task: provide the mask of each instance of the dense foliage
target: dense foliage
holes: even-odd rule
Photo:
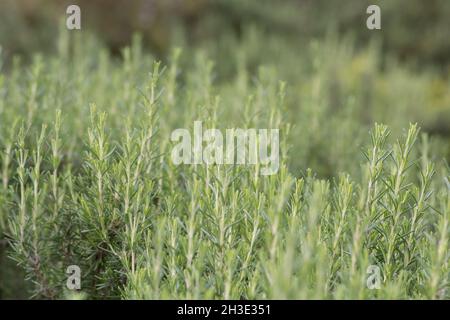
[[[310,42],[301,54],[278,37],[264,37],[266,51],[259,50],[262,37],[257,28],[244,31],[244,42],[231,38],[220,47],[210,46],[184,52],[176,48],[163,65],[143,52],[138,36],[116,59],[86,34],[61,32],[56,56],[34,56],[32,65],[22,65],[17,58],[10,70],[0,75],[0,225],[2,237],[0,291],[5,298],[19,286],[37,298],[279,298],[416,298],[449,299],[449,261],[450,172],[445,163],[447,144],[445,139],[423,133],[419,128],[434,122],[448,105],[449,91],[433,91],[435,86],[449,87],[447,81],[427,72],[414,73],[392,61],[382,66],[377,43],[357,51],[350,39],[333,36]],[[279,128],[281,133],[281,166],[277,175],[261,176],[258,166],[202,165],[174,165],[169,155],[173,146],[169,136],[174,128],[192,128],[194,120],[201,120],[210,128]],[[82,288],[78,293],[66,289],[66,267],[77,264],[82,270]],[[380,290],[367,289],[367,267],[374,264],[381,269],[382,281]]]

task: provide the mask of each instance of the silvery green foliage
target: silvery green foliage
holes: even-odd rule
[[[129,298],[148,299],[171,298],[192,299],[289,298],[419,298],[448,299],[450,191],[448,184],[450,171],[441,164],[439,143],[434,144],[413,125],[402,133],[399,129],[401,122],[389,123],[396,134],[391,134],[387,126],[378,124],[367,126],[358,117],[364,107],[360,92],[370,90],[352,79],[343,80],[348,91],[357,94],[336,106],[325,86],[334,82],[331,70],[316,43],[311,46],[312,65],[305,88],[280,82],[274,67],[261,68],[253,76],[245,61],[253,54],[251,44],[236,51],[235,78],[216,80],[214,64],[201,52],[183,54],[179,49],[174,51],[166,67],[143,54],[138,40],[124,50],[121,61],[113,61],[103,48],[97,48],[93,39],[63,34],[59,40],[59,54],[52,58],[36,56],[30,66],[21,66],[17,61],[10,73],[0,75],[0,161],[1,165],[0,214],[1,242],[8,242],[7,253],[25,273],[34,298]],[[271,128],[280,130],[280,164],[276,175],[263,176],[258,165],[175,165],[171,160],[171,132],[177,128],[190,128],[199,119],[209,128]],[[337,69],[354,58],[344,47],[330,40],[321,46],[334,49],[339,57]],[[378,267],[382,278],[378,289],[366,287],[369,266]],[[391,78],[372,65],[374,51],[367,51],[367,73],[389,82]],[[67,286],[69,265],[79,267],[80,287]],[[372,101],[374,107],[389,120],[391,109],[382,110],[380,101]]]

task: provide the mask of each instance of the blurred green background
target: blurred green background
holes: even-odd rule
[[[330,30],[340,34],[353,34],[359,46],[376,37],[380,38],[383,52],[392,53],[400,60],[411,63],[419,67],[426,65],[447,72],[450,59],[449,23],[450,11],[450,2],[446,0],[376,0],[371,1],[357,0],[113,0],[80,0],[76,1],[54,0],[1,0],[0,5],[0,40],[7,55],[18,53],[27,54],[35,50],[48,50],[54,47],[58,30],[57,25],[59,20],[65,18],[65,9],[70,3],[81,6],[83,30],[91,30],[114,51],[130,43],[132,34],[138,31],[144,35],[146,46],[154,52],[164,57],[171,46],[183,37],[185,45],[196,46],[206,41],[220,42],[224,37],[234,36],[241,38],[247,26],[252,25],[269,35],[290,39],[296,46],[307,43],[311,38],[324,36]],[[369,4],[378,4],[382,9],[382,32],[372,32],[365,27],[366,9]]]
[[[65,1],[57,0],[1,0],[0,5],[0,38],[5,72],[12,65],[13,57],[18,55],[26,64],[36,52],[50,54],[58,52],[58,35],[66,17],[65,11],[69,4],[78,4],[81,8],[82,30],[71,33],[78,34],[94,36],[99,48],[107,47],[112,55],[121,60],[123,47],[131,44],[133,36],[138,33],[142,36],[144,49],[166,64],[174,47],[183,47],[182,62],[187,69],[194,65],[196,60],[211,60],[214,64],[214,83],[221,88],[220,93],[225,96],[236,89],[229,84],[241,75],[243,67],[251,82],[261,74],[261,65],[274,72],[269,76],[288,83],[289,120],[298,127],[309,123],[311,117],[330,122],[328,126],[322,126],[320,134],[313,130],[308,134],[307,124],[302,134],[306,140],[317,139],[317,147],[301,157],[307,157],[291,163],[294,170],[309,165],[325,176],[330,176],[343,169],[350,170],[330,159],[328,134],[334,139],[341,126],[353,126],[352,131],[355,137],[375,122],[386,122],[395,132],[415,121],[427,132],[447,146],[450,135],[450,0],[382,0],[378,1],[344,0],[92,0]],[[381,7],[381,30],[367,30],[366,25],[366,9],[372,3]],[[339,140],[335,147],[344,150],[347,146]],[[293,139],[293,148],[302,147],[298,139]],[[442,156],[448,156],[448,148],[441,148]],[[322,111],[318,104],[326,104]]]
[[[352,51],[371,47],[377,49],[376,66],[381,71],[395,64],[421,74],[426,73],[432,78],[427,81],[428,106],[430,111],[439,113],[429,130],[449,134],[448,121],[440,113],[450,104],[448,78],[450,71],[450,0],[379,0],[375,1],[353,0],[148,0],[80,0],[76,1],[54,0],[1,0],[0,5],[0,43],[3,51],[4,69],[8,69],[14,55],[20,55],[25,62],[36,52],[50,53],[57,51],[59,27],[66,17],[65,10],[70,3],[80,5],[82,13],[82,32],[95,34],[97,40],[108,47],[113,54],[119,55],[123,47],[130,44],[133,34],[140,33],[143,37],[144,47],[165,63],[173,46],[195,49],[204,48],[208,53],[208,57],[216,63],[218,79],[226,79],[234,73],[233,59],[229,59],[241,47],[245,52],[247,65],[255,71],[258,66],[271,64],[276,66],[283,80],[299,79],[298,69],[292,67],[292,62],[285,60],[287,55],[299,60],[303,58],[313,42],[327,39],[342,43],[345,39]],[[378,4],[381,9],[382,30],[367,30],[366,25],[366,7],[371,4]],[[352,66],[362,72],[364,59],[355,54],[351,58]]]

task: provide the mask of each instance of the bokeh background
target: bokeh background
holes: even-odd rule
[[[78,4],[82,9],[82,17],[83,29],[92,31],[114,51],[130,43],[132,33],[139,32],[144,35],[146,47],[164,57],[173,44],[183,39],[185,45],[196,46],[207,41],[220,42],[225,37],[234,36],[241,39],[250,24],[268,35],[294,40],[296,46],[306,45],[312,38],[324,36],[328,32],[333,31],[339,34],[352,34],[358,44],[363,45],[376,35],[365,28],[366,9],[369,4],[378,4],[382,10],[382,31],[377,34],[382,44],[383,52],[394,54],[400,61],[407,61],[419,66],[433,66],[447,72],[450,59],[449,23],[450,3],[445,0],[387,0],[383,1],[345,0],[147,0],[80,0],[76,1],[54,0],[1,0],[0,5],[0,39],[7,54],[28,54],[35,50],[48,50],[54,47],[58,31],[57,24],[64,16],[65,8],[70,4]]]
[[[390,0],[380,1],[342,0],[116,0],[83,0],[73,1],[51,0],[1,0],[0,5],[0,39],[5,71],[10,66],[15,55],[21,56],[22,60],[29,61],[36,52],[48,53],[56,52],[58,34],[65,17],[65,10],[69,4],[78,4],[82,9],[82,32],[92,34],[115,55],[120,56],[122,47],[130,44],[134,34],[139,33],[143,38],[144,48],[166,63],[173,47],[179,46],[185,49],[185,54],[201,49],[206,51],[208,58],[214,61],[218,80],[229,79],[236,72],[236,59],[230,58],[238,51],[244,51],[247,66],[254,74],[260,65],[271,65],[276,67],[282,79],[293,85],[305,74],[308,66],[298,68],[307,58],[314,58],[315,53],[307,57],[316,42],[325,42],[329,47],[320,49],[327,57],[323,62],[332,65],[328,71],[338,78],[340,65],[346,77],[370,83],[371,79],[368,68],[389,73],[400,65],[402,72],[410,72],[413,78],[420,77],[424,82],[417,85],[422,87],[425,101],[414,100],[421,107],[411,106],[427,113],[410,119],[420,121],[432,133],[450,135],[450,126],[448,122],[450,54],[450,2],[446,0]],[[366,9],[369,4],[378,4],[382,11],[382,31],[368,30],[365,26],[367,16]],[[325,50],[347,50],[348,57],[337,57]],[[346,90],[341,85],[342,79],[337,79],[333,85],[337,95]]]
[[[186,68],[200,68],[207,59],[214,62],[213,80],[218,94],[229,97],[245,95],[245,83],[267,78],[286,81],[288,85],[286,118],[295,126],[289,139],[292,145],[290,167],[293,173],[311,166],[319,176],[331,177],[342,171],[355,172],[354,160],[369,128],[376,122],[386,122],[394,132],[399,132],[411,122],[418,122],[436,147],[434,157],[449,160],[450,115],[450,0],[387,0],[383,1],[339,0],[82,0],[75,1],[43,0],[0,0],[0,37],[2,72],[9,73],[15,60],[27,65],[37,53],[50,56],[58,52],[58,38],[66,17],[65,10],[70,3],[81,6],[82,31],[72,31],[90,37],[119,61],[123,56],[123,47],[130,45],[135,34],[140,34],[144,50],[164,63],[168,63],[174,47],[184,48],[180,63]],[[4,252],[0,249],[0,260],[4,260],[0,269],[0,298],[27,297],[26,282],[18,282],[21,276],[10,260],[1,257]],[[366,7],[374,3],[381,7],[381,30],[367,30],[366,25]],[[235,103],[231,98],[225,98],[223,105]]]

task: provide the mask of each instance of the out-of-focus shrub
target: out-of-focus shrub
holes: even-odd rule
[[[446,0],[423,1],[419,0],[380,0],[374,1],[344,0],[286,0],[282,1],[262,0],[118,0],[114,1],[102,0],[63,0],[2,0],[0,4],[0,42],[9,53],[24,52],[51,47],[52,41],[56,34],[58,20],[65,18],[65,9],[70,4],[77,4],[81,7],[83,28],[93,30],[115,51],[130,42],[132,34],[137,31],[143,34],[146,45],[161,55],[167,53],[174,41],[182,36],[186,45],[197,45],[203,41],[212,39],[220,42],[231,33],[240,37],[245,25],[253,25],[267,33],[297,41],[305,42],[312,38],[322,36],[331,30],[339,34],[353,33],[362,45],[369,40],[379,36],[384,51],[394,54],[401,59],[415,62],[448,67],[450,51],[448,20],[450,13],[450,2]],[[366,9],[369,4],[378,4],[381,8],[382,29],[379,33],[368,30],[365,23],[367,17]]]

